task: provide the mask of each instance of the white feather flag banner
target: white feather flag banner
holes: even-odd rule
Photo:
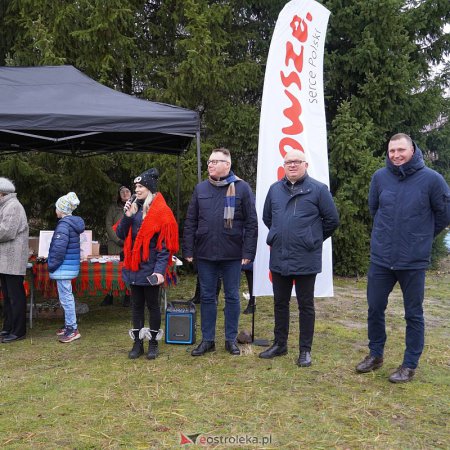
[[[262,220],[264,202],[270,185],[284,176],[283,161],[285,153],[292,149],[298,149],[304,152],[309,162],[308,173],[314,178],[329,186],[329,178],[323,84],[323,67],[324,45],[328,20],[330,13],[323,5],[311,0],[294,0],[287,3],[279,15],[271,42],[266,68],[260,120],[257,174],[256,203],[259,225],[258,247],[254,267],[254,296],[273,295],[269,269],[269,258],[270,248],[266,245],[267,229]],[[322,272],[317,276],[315,288],[315,297],[325,297],[333,295],[331,238],[324,242],[322,258]]]

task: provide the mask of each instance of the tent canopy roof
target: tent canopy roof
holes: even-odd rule
[[[35,150],[84,156],[117,151],[134,152],[180,153],[187,149],[192,139],[199,130],[199,117],[197,112],[175,106],[143,100],[111,89],[93,80],[72,66],[42,66],[38,67],[0,67],[0,153],[13,153]]]

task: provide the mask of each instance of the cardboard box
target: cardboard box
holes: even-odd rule
[[[30,235],[29,240],[29,249],[34,253],[32,254],[37,256],[38,255],[39,247],[39,237],[31,237]]]
[[[99,256],[100,254],[100,246],[99,242],[95,241],[92,241],[92,251],[91,255],[94,256]]]

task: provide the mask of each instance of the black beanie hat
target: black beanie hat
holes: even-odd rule
[[[152,193],[156,193],[157,191],[157,186],[159,174],[157,169],[155,168],[151,168],[144,172],[140,175],[134,179],[134,184],[138,183],[144,186],[149,189]]]

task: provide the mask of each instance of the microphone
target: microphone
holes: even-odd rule
[[[126,203],[127,205],[128,203],[130,208],[132,204],[136,199],[136,194],[133,194],[130,198]],[[126,204],[124,208],[124,214],[127,211]]]

